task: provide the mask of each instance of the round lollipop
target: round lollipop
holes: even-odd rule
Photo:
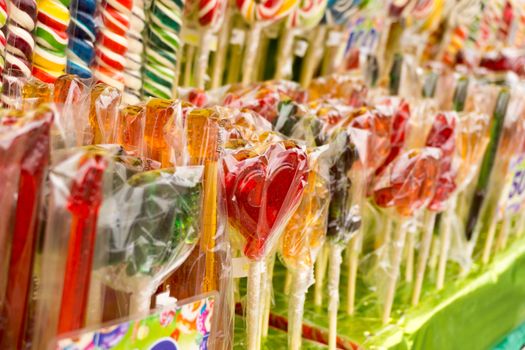
[[[439,172],[439,160],[441,156],[441,150],[434,148],[427,147],[420,149],[414,149],[403,152],[385,169],[374,185],[373,196],[378,207],[394,209],[399,227],[394,233],[393,241],[395,245],[391,260],[384,263],[391,267],[386,280],[386,294],[383,313],[383,320],[385,324],[389,321],[395,293],[396,286],[407,229],[405,220],[413,216],[415,212],[425,206],[434,196],[436,183]]]
[[[319,153],[320,149],[309,154],[309,161],[311,169],[301,203],[291,218],[283,233],[280,250],[281,256],[289,272],[292,276],[288,306],[288,349],[297,350],[301,348],[302,323],[303,317],[305,298],[308,287],[313,283],[313,267],[318,254],[324,243],[326,233],[329,196],[328,168],[326,162]]]
[[[228,216],[231,227],[237,231],[244,240],[243,253],[250,261],[247,291],[248,297],[246,308],[247,316],[247,349],[254,350],[259,347],[260,335],[260,318],[261,309],[259,305],[261,297],[260,291],[261,277],[265,256],[269,254],[274,247],[286,222],[300,202],[308,174],[308,165],[306,152],[292,142],[287,141],[266,145],[261,149],[242,149],[226,155],[223,159],[222,164],[223,180],[227,203]]]
[[[71,22],[68,31],[69,39],[67,53],[67,73],[77,75],[82,78],[91,78],[92,74],[91,65],[95,56],[96,27],[95,18],[95,14],[97,7],[96,0],[72,0],[70,5],[71,13]]]

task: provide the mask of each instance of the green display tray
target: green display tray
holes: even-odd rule
[[[452,350],[457,349],[466,350],[489,349],[496,345],[503,337],[525,321],[525,240],[515,241],[505,252],[495,257],[491,263],[483,268],[475,265],[467,277],[458,279],[459,271],[454,265],[448,266],[446,287],[440,293],[435,290],[431,271],[425,284],[421,303],[416,307],[409,307],[408,302],[411,289],[409,285],[401,283],[396,298],[393,314],[394,320],[388,326],[382,326],[379,318],[380,310],[375,294],[369,290],[363,280],[358,280],[358,301],[356,316],[351,317],[345,314],[346,296],[346,269],[343,265],[341,282],[340,311],[338,318],[338,347],[345,349],[357,348],[374,349],[397,349]],[[285,322],[287,315],[287,298],[284,294],[285,268],[277,262],[274,274],[274,304],[272,308],[271,324],[283,330],[272,329],[265,346],[269,349],[286,348]],[[324,344],[327,338],[328,320],[326,308],[313,306],[313,287],[309,290],[305,307],[304,325],[314,330],[316,340]],[[323,349],[321,344],[305,342],[303,349]],[[236,330],[236,339],[243,339],[242,318]],[[237,341],[238,349],[243,348],[241,342]]]

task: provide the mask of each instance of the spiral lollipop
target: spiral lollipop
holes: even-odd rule
[[[0,76],[2,76],[5,64],[5,56],[6,52],[5,52],[7,41],[6,43],[5,29],[4,29],[7,24],[8,14],[8,5],[7,0],[0,0]]]
[[[291,142],[281,142],[268,145],[258,152],[242,149],[224,157],[222,163],[223,178],[225,189],[229,223],[244,239],[243,253],[250,261],[248,281],[247,326],[247,349],[252,350],[257,349],[260,338],[260,297],[261,273],[264,262],[264,257],[272,250],[280,235],[283,226],[300,202],[308,172],[307,156],[303,150]]]
[[[126,55],[128,48],[128,43],[127,34],[129,30],[132,13],[133,0],[104,0],[100,5],[99,10],[102,22],[99,33],[97,42],[95,45],[95,65],[93,69],[93,75],[98,80],[123,91],[125,86],[124,74],[123,74],[126,64]]]
[[[147,27],[145,55],[146,61],[144,69],[143,95],[162,98],[170,98],[173,94],[174,83],[176,76],[175,72],[177,67],[178,54],[181,44],[181,40],[179,36],[182,24],[182,10],[184,5],[183,1],[175,0],[153,0],[151,5],[147,13]]]
[[[130,25],[130,29],[128,33],[128,50],[126,56],[126,61],[124,73],[124,78],[125,88],[123,96],[123,102],[127,104],[134,104],[139,103],[142,89],[142,73],[143,59],[142,55],[144,47],[142,36],[146,21],[144,9],[144,0],[133,0],[132,15]]]
[[[74,74],[84,78],[89,78],[93,75],[90,67],[95,55],[94,45],[95,45],[97,31],[95,22],[96,0],[90,0],[82,1],[80,0],[72,0],[70,7],[71,11],[71,22],[68,30],[69,38],[69,42],[67,52],[67,73]]]
[[[16,0],[10,2],[9,13],[9,18],[6,37],[7,41],[6,50],[6,59],[5,68],[8,74],[17,76],[28,77],[31,75],[31,71],[33,56],[33,51],[35,43],[31,33],[35,29],[37,14],[37,7],[36,0]]]
[[[32,71],[34,76],[44,82],[52,83],[61,75],[65,74],[67,60],[66,51],[68,44],[68,36],[67,32],[70,20],[69,4],[69,0],[64,1],[56,0],[42,0],[38,2],[38,13],[35,32],[35,41],[36,45],[33,55],[33,66]]]
[[[441,156],[441,150],[434,148],[426,147],[421,149],[413,149],[402,153],[387,167],[374,185],[373,196],[377,205],[383,208],[393,208],[398,217],[399,228],[394,233],[393,241],[396,245],[393,252],[392,259],[384,263],[392,267],[393,271],[389,271],[386,283],[386,294],[383,312],[383,320],[385,324],[389,321],[395,293],[396,282],[398,277],[402,254],[407,231],[405,220],[413,216],[416,211],[427,205],[434,195],[439,169],[439,160]]]

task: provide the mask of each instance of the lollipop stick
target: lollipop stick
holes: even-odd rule
[[[500,251],[502,250],[506,247],[509,233],[511,224],[511,220],[509,216],[506,216],[503,220],[501,230],[496,243],[496,251]]]
[[[151,297],[155,293],[147,289],[145,290],[140,290],[135,293],[132,293],[130,299],[130,307],[129,311],[130,315],[139,316],[147,315],[150,311]]]
[[[199,46],[197,52],[195,56],[195,84],[197,88],[201,89],[205,89],[205,83],[206,71],[208,67],[210,51],[210,41],[212,40],[212,36],[210,35],[209,31],[202,31],[200,34],[200,39]]]
[[[289,318],[288,327],[288,348],[291,350],[301,350],[302,325],[306,293],[311,280],[312,271],[309,269],[300,268],[291,272],[293,282],[293,290],[289,296],[288,311]]]
[[[244,55],[242,83],[245,84],[251,83],[253,81],[257,49],[258,47],[261,34],[261,27],[256,22],[248,33],[246,40],[246,45]]]
[[[525,215],[520,215],[520,218],[516,225],[516,233],[518,237],[521,237],[523,234],[525,230]]]
[[[385,225],[384,225],[379,233],[376,238],[375,247],[377,249],[382,246],[388,246],[390,243],[393,225],[392,219],[389,216],[386,220]]]
[[[86,326],[90,326],[100,324],[102,321],[105,288],[99,276],[93,275],[90,282],[89,301],[86,317]]]
[[[287,269],[285,279],[284,294],[288,296],[289,294],[290,296],[290,291],[292,283],[292,272],[288,270]]]
[[[301,70],[300,81],[301,86],[304,88],[308,87],[315,73],[316,67],[318,66],[321,59],[323,55],[323,47],[322,43],[325,38],[326,34],[326,26],[321,25],[317,27],[314,31],[313,37],[308,47],[305,60],[303,66]]]
[[[261,333],[262,337],[267,337],[268,333],[270,311],[272,295],[272,286],[273,274],[275,259],[275,254],[272,254],[268,259],[266,267],[266,273],[264,274],[265,278],[262,283],[264,287],[263,290],[263,299],[264,303],[262,304],[264,308],[262,315],[262,324]]]
[[[387,278],[387,292],[385,301],[384,305],[383,316],[383,324],[387,324],[389,321],[394,300],[395,295],[397,278],[398,278],[400,265],[405,241],[407,232],[407,228],[405,223],[400,223],[398,228],[395,232],[394,237],[394,244],[395,244],[391,262],[391,271]]]
[[[327,267],[328,259],[328,247],[326,243],[321,249],[319,256],[316,262],[315,271],[315,285],[314,298],[314,302],[316,306],[321,306],[323,301],[323,293],[324,279]]]
[[[449,204],[443,222],[443,230],[441,234],[440,251],[437,274],[436,287],[439,290],[443,288],[445,279],[446,271],[446,265],[447,263],[450,244],[451,234],[451,226],[454,213],[456,206],[457,197],[454,197]]]
[[[405,275],[405,280],[407,283],[411,283],[413,279],[414,263],[415,236],[417,232],[408,232],[406,246],[406,254],[407,254],[406,258]]]
[[[328,346],[330,350],[336,350],[337,340],[337,318],[339,303],[339,291],[340,269],[342,261],[342,247],[335,243],[329,243],[329,279],[328,281],[329,297],[328,311],[329,315],[329,333]]]
[[[216,52],[213,58],[212,64],[211,89],[214,89],[222,85],[225,62],[228,46],[228,38],[231,26],[231,11],[229,7],[227,7],[225,15],[224,22],[219,32],[218,37],[218,47]]]
[[[425,270],[430,250],[434,228],[436,216],[436,212],[428,212],[427,216],[419,253],[417,267],[417,273],[414,287],[412,297],[412,305],[417,305],[419,301],[422,287],[424,279]]]
[[[264,261],[252,261],[249,265],[249,271],[247,289],[247,297],[248,297],[246,309],[247,319],[247,350],[258,350],[260,335],[260,315],[262,310],[260,306],[261,300],[261,274],[264,268]]]
[[[186,56],[184,68],[183,84],[184,88],[190,86],[191,82],[192,65],[195,52],[195,47],[192,45],[187,44],[189,45],[186,45]]]
[[[487,264],[489,262],[492,249],[494,241],[497,224],[497,222],[496,218],[493,218],[490,222],[489,230],[488,231],[482,256],[482,262],[483,264]]]
[[[295,35],[295,32],[289,28],[284,28],[284,33],[282,33],[279,42],[277,57],[277,62],[275,76],[274,78],[277,80],[288,78],[291,72],[291,62],[292,56],[289,54],[291,53]]]
[[[355,311],[355,305],[356,285],[357,279],[358,261],[363,233],[361,227],[356,234],[351,240],[348,247],[349,251],[348,275],[347,290],[347,315],[353,315]]]

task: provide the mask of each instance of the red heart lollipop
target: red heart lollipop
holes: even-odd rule
[[[402,154],[391,163],[385,170],[374,187],[374,198],[377,204],[382,207],[395,207],[398,213],[403,216],[412,216],[414,211],[425,205],[434,196],[436,183],[437,178],[439,174],[439,160],[441,155],[439,149],[427,147],[426,148],[410,150]]]
[[[445,114],[441,113],[436,116],[433,124],[426,141],[426,146],[439,148],[442,153],[439,165],[439,176],[437,182],[436,192],[429,205],[429,210],[439,211],[444,209],[443,206],[444,202],[456,188],[455,179],[457,171],[452,166],[455,147],[455,138],[456,114],[451,113]]]
[[[243,150],[226,156],[223,160],[223,166],[228,215],[231,223],[242,235],[247,240],[243,251],[247,257],[254,260],[258,260],[262,258],[267,250],[268,243],[276,232],[278,227],[283,224],[283,219],[289,216],[300,200],[308,173],[307,156],[304,150],[291,143],[282,142],[273,144],[260,154],[251,151]]]

